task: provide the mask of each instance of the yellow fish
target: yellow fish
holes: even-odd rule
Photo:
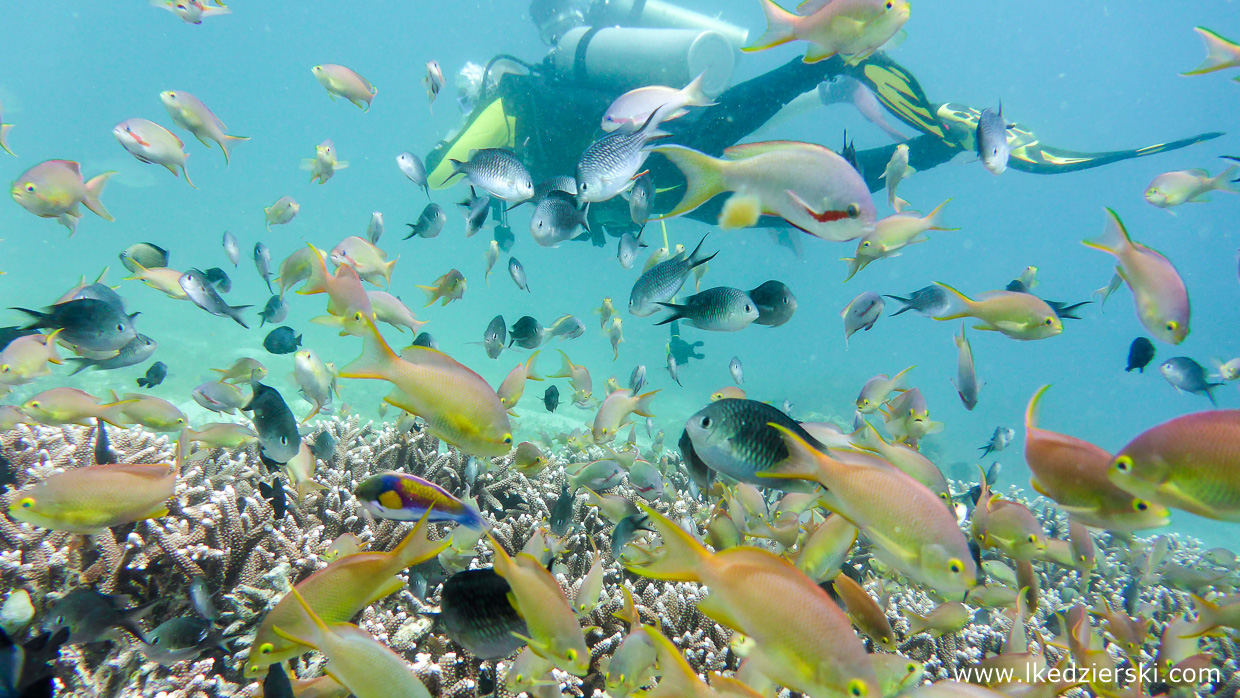
[[[895,36],[909,19],[910,7],[908,0],[807,0],[798,7],[798,15],[782,9],[771,0],[761,0],[768,24],[767,31],[743,51],[760,51],[795,40],[805,40],[811,44],[803,59],[805,63],[814,63],[839,54],[850,64],[855,64],[868,57]]]
[[[978,330],[998,331],[1008,337],[1019,340],[1034,340],[1052,337],[1061,333],[1063,328],[1062,321],[1050,306],[1032,294],[1007,291],[991,291],[981,295],[976,302],[948,285],[936,282],[941,287],[953,295],[961,307],[951,310],[946,316],[935,316],[935,320],[944,321],[973,316],[983,324],[973,326]]]

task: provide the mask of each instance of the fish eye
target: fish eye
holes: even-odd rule
[[[35,193],[37,188],[35,184],[31,183],[26,183],[25,190],[29,193]]]
[[[705,429],[709,429],[712,425],[712,419],[708,416],[704,416],[701,421],[701,426]]]
[[[124,327],[123,323],[118,323],[116,327],[118,332],[123,332],[124,328]]]
[[[20,500],[19,503],[20,506],[25,509],[29,509],[33,507],[35,503],[34,499],[30,497],[27,497]]]
[[[1175,321],[1168,321],[1165,326],[1166,330],[1170,332],[1175,332],[1178,328],[1178,323]]]
[[[511,444],[513,440],[512,436],[510,434],[506,434],[503,440],[504,445],[511,445]]]
[[[951,559],[948,566],[950,572],[954,574],[959,574],[963,572],[964,567],[962,562],[958,559]]]
[[[571,648],[566,651],[566,657],[569,661],[574,662],[578,659],[578,654],[576,650]]]
[[[158,645],[160,642],[161,638],[157,636],[152,639],[151,644],[154,645]]]
[[[871,247],[871,242],[869,241],[863,241],[862,246],[862,247],[867,249]]]
[[[850,696],[854,696],[856,698],[862,698],[868,694],[868,688],[865,682],[859,679],[855,679],[850,681],[847,689]]]
[[[1132,470],[1133,464],[1132,458],[1128,456],[1122,456],[1117,458],[1113,466],[1115,470],[1121,473],[1128,473]]]
[[[29,403],[31,408],[36,409],[40,409],[40,403],[37,401],[33,401]]]
[[[1030,534],[1027,538],[1026,540],[1030,543],[1036,543],[1038,537],[1034,534]]]
[[[918,668],[917,664],[913,662],[909,662],[905,667],[906,673],[912,674],[916,672]]]
[[[861,210],[858,204],[852,203],[847,206],[846,211],[847,215],[851,218],[856,218],[860,216]]]
[[[750,304],[746,304],[743,310],[747,313],[751,312],[751,306]]]
[[[889,0],[886,4],[886,8],[890,10],[894,8],[894,2],[893,2]]]
[[[267,655],[271,654],[274,650],[274,647],[272,643],[263,643],[259,648],[260,654]]]
[[[1143,500],[1136,499],[1132,503],[1133,509],[1138,512],[1146,512],[1149,508],[1149,503]]]
[[[1053,324],[1053,318],[1048,316],[1044,319],[1044,324],[1048,326],[1052,326]]]

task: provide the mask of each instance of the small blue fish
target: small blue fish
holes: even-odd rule
[[[355,495],[365,509],[377,518],[410,521],[418,521],[429,511],[429,522],[453,521],[474,529],[487,529],[487,522],[474,507],[458,499],[439,486],[414,475],[389,471],[368,478],[356,488]]]

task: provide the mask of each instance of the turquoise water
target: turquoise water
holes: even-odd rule
[[[794,405],[794,416],[851,420],[851,403],[866,378],[917,364],[911,376],[946,429],[926,441],[941,468],[970,464],[996,426],[1020,427],[1025,403],[1040,384],[1055,384],[1044,403],[1042,424],[1116,450],[1141,431],[1172,417],[1209,407],[1202,397],[1176,394],[1154,370],[1159,360],[1183,354],[1203,362],[1236,355],[1238,197],[1219,193],[1210,204],[1181,206],[1173,216],[1142,201],[1145,184],[1164,171],[1201,167],[1218,172],[1223,154],[1240,154],[1235,134],[1178,151],[1074,174],[1041,177],[1010,170],[997,178],[967,158],[912,176],[899,193],[923,211],[950,197],[944,231],[842,284],[855,243],[829,243],[802,235],[802,258],[772,244],[765,230],[713,232],[705,248],[718,251],[704,283],[751,288],[772,277],[788,283],[800,299],[796,318],[781,328],[752,327],[733,335],[682,329],[685,340],[705,340],[706,360],[681,368],[682,388],[664,373],[666,329],[626,314],[619,362],[590,312],[608,295],[622,308],[639,269],[623,270],[611,239],[603,250],[574,242],[554,250],[536,247],[526,234],[529,206],[511,212],[516,254],[528,272],[532,293],[517,290],[500,260],[487,286],[482,277],[487,235],[465,239],[457,207],[464,185],[431,193],[449,212],[449,225],[436,240],[399,240],[427,200],[397,169],[393,158],[406,149],[422,155],[461,122],[453,81],[460,66],[506,52],[537,62],[545,53],[522,2],[428,3],[235,3],[234,14],[192,26],[136,0],[128,3],[28,3],[5,12],[0,34],[0,101],[17,159],[0,153],[0,179],[11,180],[44,158],[78,159],[86,176],[118,170],[103,197],[115,223],[85,213],[74,238],[53,221],[38,219],[11,202],[0,204],[0,294],[4,306],[49,304],[82,276],[106,275],[140,316],[136,327],[160,343],[154,358],[169,365],[169,378],[154,393],[176,402],[199,423],[210,418],[189,400],[189,391],[240,355],[258,356],[299,416],[310,407],[295,396],[291,356],[272,357],[260,348],[266,330],[247,330],[129,280],[115,255],[133,242],[148,241],[168,248],[174,268],[222,266],[234,277],[229,303],[262,306],[268,295],[248,256],[259,239],[271,248],[275,263],[307,242],[328,250],[346,235],[364,235],[372,211],[383,211],[388,229],[379,245],[399,260],[390,290],[416,309],[442,348],[496,385],[524,355],[506,353],[493,362],[475,345],[491,316],[536,315],[544,324],[571,312],[590,328],[581,339],[551,343],[590,368],[599,398],[609,375],[624,383],[635,364],[647,364],[659,423],[672,445],[685,419],[727,383],[730,357],[742,358],[749,397]],[[1192,26],[1207,25],[1227,37],[1240,35],[1236,2],[1041,3],[1017,6],[973,1],[916,4],[906,41],[890,54],[915,74],[932,101],[988,106],[1002,99],[1007,118],[1029,125],[1048,144],[1079,150],[1124,149],[1235,127],[1236,86],[1222,74],[1181,78],[1205,53]],[[972,295],[1004,285],[1030,264],[1040,268],[1038,292],[1053,299],[1084,300],[1111,277],[1111,259],[1078,243],[1102,230],[1104,205],[1117,209],[1135,238],[1170,257],[1188,285],[1193,305],[1193,333],[1179,348],[1158,344],[1159,358],[1145,375],[1123,373],[1127,346],[1142,330],[1125,288],[1101,311],[1093,304],[1056,339],[1023,343],[988,333],[970,333],[982,388],[978,409],[965,411],[954,393],[956,322],[939,323],[910,314],[884,318],[845,349],[839,311],[863,290],[901,295],[938,279]],[[173,128],[186,142],[195,190],[161,168],[136,162],[111,136],[113,124],[135,116]],[[158,98],[168,88],[198,95],[236,134],[253,138],[235,147],[231,163],[173,126]],[[890,141],[847,107],[833,106],[796,117],[762,136],[836,145],[845,126],[862,149]],[[290,324],[323,359],[343,364],[359,354],[361,342],[308,323],[323,310],[323,296],[291,297]],[[317,63],[343,63],[370,79],[379,90],[369,113],[329,98],[309,71]],[[588,424],[594,412],[565,406],[551,419],[539,403],[544,384],[532,384],[519,408],[518,439]],[[57,384],[124,393],[147,364],[119,371],[52,376],[14,391],[10,403]],[[469,279],[464,301],[422,310],[418,289],[455,266]],[[327,137],[351,166],[320,187],[298,165]],[[738,57],[734,82],[762,75],[804,51],[798,44]],[[764,22],[757,2],[683,3],[759,33]],[[372,416],[384,391],[376,382],[345,380],[341,392],[353,410]],[[300,201],[301,213],[291,224],[264,230],[262,209],[286,194]],[[448,82],[431,112],[421,80],[427,60],[440,62]],[[684,219],[668,221],[670,241],[691,246],[712,227]],[[1001,456],[1005,484],[1027,484],[1019,440]],[[1176,512],[1174,527],[1222,541],[1226,528]],[[239,238],[244,258],[235,273],[219,246],[225,229]],[[1216,391],[1221,407],[1237,406],[1234,387]],[[559,356],[545,349],[539,369],[554,372]],[[409,341],[383,330],[395,346]],[[21,321],[4,310],[3,325]]]

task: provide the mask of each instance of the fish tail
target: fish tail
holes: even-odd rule
[[[633,413],[643,417],[654,417],[655,415],[650,412],[650,405],[655,395],[661,390],[654,390],[638,396],[633,408]]]
[[[942,321],[958,319],[965,317],[970,317],[973,307],[978,304],[956,289],[946,284],[939,282],[935,282],[936,285],[946,290],[951,294],[955,296],[955,300],[959,303],[963,304],[963,309],[953,312],[948,315],[935,317],[934,319]]]
[[[1202,64],[1189,72],[1181,73],[1182,76],[1194,76],[1212,72],[1236,65],[1237,59],[1236,54],[1240,51],[1240,47],[1211,30],[1199,26],[1194,29],[1203,39],[1207,51],[1207,55]]]
[[[755,473],[760,477],[807,480],[813,482],[818,482],[822,462],[831,459],[813,447],[801,437],[780,424],[770,423],[768,425],[780,432],[789,455],[786,459],[761,472]]]
[[[42,312],[19,307],[11,307],[10,309],[25,313],[31,316],[35,321],[31,324],[21,329],[24,330],[40,329],[46,327],[45,323],[47,319],[48,315]]]
[[[870,259],[864,259],[859,256],[855,257],[849,258],[841,258],[841,261],[845,261],[849,266],[849,274],[844,280],[845,283],[855,276],[858,272],[866,267],[870,263]]]
[[[903,614],[909,624],[908,636],[911,637],[926,631],[929,622],[927,617],[906,609]]]
[[[352,378],[389,380],[391,368],[399,358],[382,337],[375,326],[373,320],[359,312],[354,315],[354,322],[362,321],[360,332],[363,339],[363,354],[339,371],[339,377]]]
[[[0,147],[6,152],[15,157],[17,157],[15,153],[11,150],[7,144],[7,136],[13,125],[11,124],[0,124]]]
[[[667,324],[687,317],[684,311],[687,306],[662,302],[656,302],[656,303],[672,312],[669,316],[654,324],[657,326]]]
[[[137,401],[132,399],[126,400],[116,401],[108,404],[100,405],[98,414],[93,415],[98,419],[103,421],[112,426],[122,429],[137,422],[128,418],[124,411],[125,407]]]
[[[235,142],[247,141],[250,137],[232,136],[234,135],[223,134],[221,138],[217,141],[219,144],[225,156],[226,161],[226,165],[230,164],[230,144],[235,144]]]
[[[540,350],[533,353],[526,362],[526,376],[527,380],[538,381],[543,381],[544,377],[538,374],[536,368],[536,363]]]
[[[388,574],[393,575],[412,566],[434,557],[449,546],[451,542],[448,538],[437,541],[430,540],[427,535],[431,510],[428,509],[416,525],[389,554],[391,563]]]
[[[434,303],[438,298],[438,289],[433,286],[416,285],[416,288],[424,291],[427,296],[427,304],[423,307],[428,307],[434,304]]]
[[[768,49],[791,41],[796,38],[795,34],[798,18],[797,16],[783,9],[770,0],[761,0],[768,26],[764,34],[749,46],[743,47],[741,51],[752,52]]]
[[[713,564],[713,555],[691,535],[665,516],[640,501],[638,505],[648,517],[647,523],[663,539],[662,554],[637,564],[626,564],[626,568],[635,573],[648,578],[673,581],[700,581],[704,572],[708,571]]]
[[[117,173],[112,170],[98,175],[86,182],[83,203],[86,207],[97,215],[112,222],[114,218],[105,208],[101,200],[102,193],[108,180]]]
[[[69,375],[75,375],[82,371],[92,367],[95,365],[95,360],[87,358],[77,357],[70,357],[67,360],[75,365],[74,369],[70,373]]]
[[[289,592],[295,599],[300,610],[301,616],[310,622],[301,624],[306,635],[302,637],[293,636],[278,627],[273,627],[273,632],[282,639],[299,645],[313,648],[319,646],[322,642],[331,632],[329,627],[319,615],[312,609],[298,590],[294,586]],[[275,665],[283,668],[282,662]]]
[[[1040,401],[1044,394],[1052,385],[1048,384],[1042,386],[1033,396],[1027,406],[1025,417],[1025,424],[1027,432],[1037,428],[1037,424],[1040,410]]]
[[[908,390],[908,378],[907,374],[917,366],[911,365],[894,376],[892,380],[892,390]]]
[[[58,328],[45,336],[44,343],[48,351],[48,362],[58,365],[64,363],[57,351],[56,341],[58,336],[63,330],[63,328]]]
[[[959,228],[948,228],[942,227],[942,209],[953,199],[949,198],[942,203],[924,218],[928,230],[945,231],[955,231]]]
[[[319,293],[323,293],[327,291],[327,280],[328,274],[322,252],[313,246],[308,244],[315,256],[315,263],[311,265],[310,275],[301,288],[295,292],[300,295],[311,295]]]
[[[700,107],[714,106],[715,102],[705,93],[704,88],[705,71],[703,71],[688,84],[682,91],[685,97],[685,105]]]
[[[1240,181],[1240,179],[1232,180],[1231,178],[1240,170],[1240,166],[1233,165],[1228,168],[1215,177],[1210,180],[1209,184],[1211,189],[1218,191],[1233,193],[1237,193],[1238,189],[1231,184]]]
[[[1095,238],[1083,241],[1084,245],[1118,256],[1121,250],[1132,245],[1132,243],[1125,226],[1113,209],[1107,208],[1107,222],[1102,234]]]
[[[700,258],[699,255],[701,248],[708,236],[708,232],[699,242],[688,258],[690,269],[694,269],[701,265],[711,261],[719,252],[714,253],[709,256],[704,258]]]
[[[658,219],[675,217],[697,208],[710,199],[726,190],[721,174],[727,162],[683,146],[665,145],[652,148],[651,152],[661,153],[671,161],[683,173],[687,180],[686,191],[679,204],[672,210],[658,217]]]
[[[562,355],[562,364],[561,369],[556,373],[550,374],[545,378],[571,378],[572,372],[572,362],[563,350],[556,349]]]

